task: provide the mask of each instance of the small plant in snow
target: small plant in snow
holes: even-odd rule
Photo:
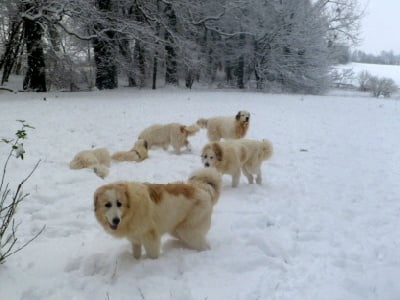
[[[398,86],[396,84],[393,79],[382,77],[382,78],[375,76],[371,75],[368,71],[363,71],[358,75],[359,87],[360,91],[366,91],[371,92],[374,97],[378,97],[382,96],[385,97],[389,97],[398,90]]]
[[[385,97],[389,97],[395,92],[396,92],[398,88],[393,79],[388,78],[384,78],[372,77],[369,82],[370,90],[372,93],[374,97],[379,97],[381,96]]]
[[[16,234],[18,226],[15,220],[15,213],[18,206],[29,194],[23,193],[22,189],[24,184],[31,176],[38,166],[40,162],[39,160],[29,174],[21,181],[19,183],[15,192],[12,192],[9,183],[5,183],[8,164],[12,157],[23,160],[25,152],[22,141],[27,138],[27,129],[33,129],[33,127],[27,124],[22,120],[18,120],[22,124],[21,128],[15,133],[16,139],[1,139],[1,142],[11,145],[11,148],[6,158],[3,168],[0,184],[0,264],[4,263],[6,258],[18,252],[24,248],[40,235],[44,229],[44,227],[35,235],[29,240],[21,245],[17,245],[17,236]]]
[[[358,76],[359,90],[364,92],[369,90],[370,86],[369,86],[372,76],[369,72],[364,70],[365,71],[360,72]]]

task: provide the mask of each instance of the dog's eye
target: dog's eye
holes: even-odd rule
[[[207,155],[204,155],[203,158],[207,159]]]
[[[122,205],[120,201],[117,201],[117,207],[121,207]]]
[[[112,204],[109,202],[108,201],[105,205],[105,207],[110,208],[111,208]]]

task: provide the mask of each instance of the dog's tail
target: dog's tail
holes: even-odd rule
[[[197,183],[204,184],[208,186],[209,186],[211,193],[213,205],[218,201],[221,192],[222,186],[222,174],[218,172],[215,168],[209,167],[210,168],[205,168],[197,170],[198,171],[193,172],[189,179],[189,183]]]
[[[188,126],[183,126],[181,130],[183,131],[181,132],[185,132],[187,136],[191,136],[196,134],[200,129],[200,127],[195,124]]]
[[[204,118],[201,118],[197,120],[196,124],[201,128],[207,128],[208,122],[208,120]]]
[[[272,143],[268,140],[267,139],[263,139],[261,143],[261,146],[262,160],[268,160],[273,154],[273,147]]]

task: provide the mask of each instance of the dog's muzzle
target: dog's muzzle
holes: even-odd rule
[[[206,167],[210,167],[210,164],[208,162],[203,165]]]
[[[115,217],[114,219],[113,217],[112,224],[110,224],[110,228],[114,230],[117,230],[118,228],[119,223],[120,225],[120,219],[117,217]]]

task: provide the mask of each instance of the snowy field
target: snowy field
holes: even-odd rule
[[[380,77],[384,77],[393,79],[398,86],[400,86],[400,65],[385,65],[373,64],[357,63],[353,63],[346,66],[342,66],[344,67],[348,67],[352,68],[356,76],[359,74],[363,71],[367,71],[372,75]]]
[[[393,79],[396,85],[400,88],[400,65],[381,65],[377,64],[355,63],[348,63],[350,64],[336,66],[336,69],[341,70],[347,70],[347,71],[351,70],[353,73],[353,78],[347,78],[343,83],[351,84],[357,87],[359,83],[358,79],[360,74],[364,71],[367,71],[371,75],[380,78],[386,78]],[[393,95],[399,99],[399,93]]]
[[[0,92],[0,138],[10,138],[20,126],[15,120],[22,119],[36,128],[27,132],[29,137],[24,143],[26,159],[10,161],[7,180],[14,183],[26,176],[40,158],[42,163],[24,187],[31,195],[19,207],[17,218],[21,223],[18,230],[19,243],[27,241],[45,225],[45,231],[25,249],[9,258],[0,268],[0,298],[9,300],[20,299],[86,299],[207,300],[238,299],[244,300],[269,299],[289,300],[300,299],[360,299],[399,299],[400,291],[400,239],[400,103],[398,99],[375,99],[366,94],[351,97],[338,95],[320,96],[280,95],[246,92],[163,89],[155,91],[122,88],[116,91],[84,93],[53,93],[45,94]],[[96,221],[93,212],[93,192],[99,185],[120,180],[144,181],[162,183],[185,180],[192,171],[201,167],[200,152],[207,139],[203,130],[191,139],[192,151],[178,155],[158,149],[150,151],[150,158],[140,163],[113,163],[108,177],[104,181],[89,170],[70,170],[68,164],[76,152],[93,147],[107,147],[111,152],[130,149],[142,129],[154,123],[180,122],[189,125],[201,117],[235,114],[240,109],[250,110],[252,117],[248,138],[268,138],[274,143],[275,153],[271,160],[263,163],[264,185],[249,185],[242,176],[239,188],[231,188],[229,176],[225,176],[222,194],[215,208],[209,238],[211,250],[199,252],[183,248],[166,235],[160,259],[134,259],[128,241],[116,239],[106,234]],[[1,166],[9,146],[0,143]]]

